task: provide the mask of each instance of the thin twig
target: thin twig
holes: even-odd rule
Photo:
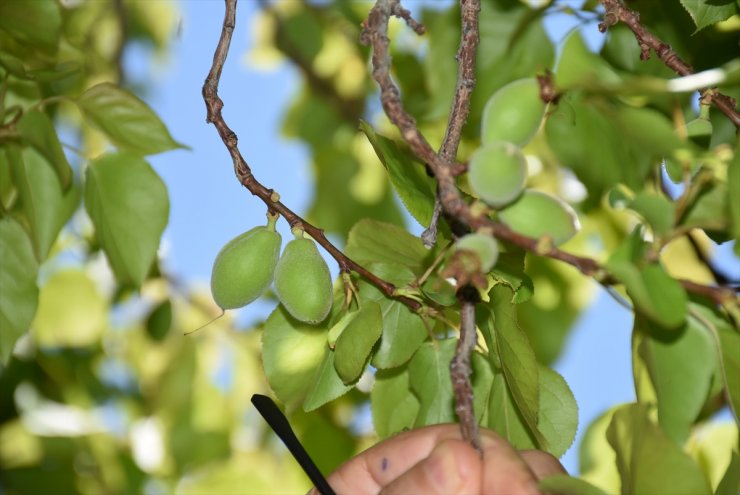
[[[493,236],[541,256],[548,257],[568,264],[576,268],[585,275],[593,277],[605,286],[613,285],[618,282],[609,275],[606,269],[593,259],[568,253],[538,239],[531,238],[517,233],[505,226],[490,219],[484,209],[471,209],[462,197],[457,186],[449,163],[436,154],[426,139],[417,128],[414,118],[406,112],[400,98],[400,92],[390,75],[391,60],[389,54],[388,22],[398,5],[400,0],[378,0],[364,23],[361,38],[363,43],[372,45],[372,56],[373,76],[380,88],[381,103],[387,116],[398,128],[402,137],[416,156],[429,165],[438,182],[438,196],[445,212],[451,217],[465,224],[472,230],[487,229]],[[705,286],[686,280],[678,280],[687,291],[708,297],[719,305],[736,299],[734,291],[726,288]]]
[[[453,391],[455,396],[455,410],[459,420],[463,439],[469,442],[482,456],[482,451],[477,420],[474,409],[474,396],[470,378],[471,372],[471,354],[476,345],[477,337],[475,321],[475,299],[471,300],[470,295],[477,296],[477,289],[467,286],[458,291],[461,308],[460,334],[455,353],[450,365],[450,371]]]
[[[396,286],[378,277],[346,256],[327,239],[322,230],[312,225],[296,214],[281,202],[273,190],[265,187],[254,177],[250,168],[238,149],[238,137],[227,125],[222,115],[223,102],[218,95],[218,87],[222,71],[228,52],[235,24],[236,0],[225,0],[226,9],[220,38],[215,51],[212,65],[202,88],[202,93],[207,111],[206,121],[213,124],[232,158],[235,174],[242,185],[266,204],[269,209],[280,214],[292,227],[298,225],[326,250],[338,263],[342,272],[354,271],[374,285],[389,297],[393,297],[415,311],[422,307],[419,302],[407,297],[395,295]]]
[[[649,59],[651,50],[653,50],[663,63],[680,76],[686,76],[694,73],[693,68],[686,62],[666,43],[646,29],[639,21],[639,14],[625,6],[621,0],[599,0],[606,10],[603,22],[599,23],[599,31],[604,32],[610,27],[620,22],[624,23],[633,33],[639,45],[641,52],[640,59],[645,60]],[[721,112],[725,114],[736,127],[740,127],[740,114],[735,110],[736,101],[732,98],[710,89],[706,89],[699,91],[703,98],[707,97]]]

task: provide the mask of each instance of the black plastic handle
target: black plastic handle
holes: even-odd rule
[[[308,476],[321,495],[336,495],[328,483],[328,482],[308,454],[296,436],[287,419],[274,402],[269,397],[259,394],[255,394],[251,397],[251,401],[256,408],[273,430],[280,438]]]

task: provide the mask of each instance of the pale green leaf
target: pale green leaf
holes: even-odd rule
[[[320,365],[311,379],[311,385],[306,395],[303,405],[304,411],[309,412],[339,397],[350,390],[353,386],[344,384],[335,367],[335,363],[336,353],[332,351],[326,346],[324,346],[324,356]]]
[[[363,372],[373,347],[382,334],[383,324],[383,318],[380,306],[375,302],[370,301],[364,303],[336,340],[334,364],[337,372],[344,383],[350,383],[356,381]]]
[[[402,228],[394,225],[368,219],[364,219],[354,225],[350,232],[345,250],[345,254],[360,264],[368,264],[376,262],[382,262],[399,264],[409,268],[413,271],[421,270],[424,266],[424,260],[430,253],[419,238],[412,235]]]
[[[420,402],[419,410],[414,425],[416,427],[455,421],[452,386],[450,376],[450,363],[456,347],[456,339],[449,339],[441,341],[429,342],[424,344],[419,348],[408,366],[410,387]]]
[[[730,227],[732,215],[728,184],[721,181],[713,181],[700,192],[681,218],[680,224],[687,228],[701,228],[710,231],[714,231],[721,232]]]
[[[4,30],[21,43],[36,47],[47,53],[52,53],[56,51],[62,25],[62,14],[58,2],[54,0],[37,0],[29,1],[7,0],[0,0],[0,29]]]
[[[734,251],[737,256],[740,256],[740,141],[735,150],[734,156],[728,167],[727,172],[728,192],[729,212],[732,228],[732,235],[735,239]]]
[[[691,17],[697,27],[696,32],[712,24],[726,20],[738,12],[738,8],[734,0],[679,0]]]
[[[280,304],[270,315],[264,325],[262,337],[262,357],[265,375],[272,389],[281,401],[290,406],[303,400],[314,383],[315,375],[325,359],[326,339],[326,328],[320,325],[313,325],[300,322],[291,317]]]
[[[740,455],[736,452],[732,452],[730,463],[725,474],[721,480],[715,492],[715,495],[736,495],[740,490]]]
[[[555,495],[606,495],[606,493],[599,488],[580,478],[572,477],[562,474],[556,474],[543,479],[539,483],[539,488],[547,493]]]
[[[360,129],[364,132],[387,171],[392,185],[401,200],[411,215],[424,227],[428,226],[431,220],[435,198],[434,181],[426,175],[423,164],[411,160],[409,155],[402,153],[393,141],[375,132],[371,125],[361,120]]]
[[[376,432],[380,439],[383,439],[400,432],[413,427],[419,410],[420,402],[412,392],[410,387],[408,367],[404,366],[397,368],[376,371],[375,382],[370,396],[373,421]]]
[[[20,150],[9,146],[6,151],[11,162],[14,176],[14,183],[18,191],[24,213],[31,229],[32,238],[37,259],[43,261],[47,256],[61,229],[77,208],[80,198],[80,191],[74,184],[65,192],[49,162],[33,148],[27,148]]]
[[[0,285],[2,292],[0,299],[0,358],[3,363],[7,364],[16,341],[27,331],[36,311],[38,302],[38,289],[36,285],[36,278],[38,270],[38,264],[34,256],[31,242],[21,226],[10,218],[0,219]]]
[[[488,421],[486,426],[501,435],[517,449],[534,449],[538,447],[536,441],[532,436],[531,431],[524,420],[512,396],[503,373],[495,373],[488,404]]]
[[[67,160],[52,122],[46,114],[37,110],[30,110],[25,112],[17,124],[17,128],[24,140],[42,154],[53,167],[64,189],[68,188],[71,183],[72,177],[72,170]]]
[[[173,139],[166,127],[153,110],[144,102],[134,95],[110,83],[101,83],[86,90],[77,100],[78,105],[88,119],[105,134],[118,147],[143,155],[154,154],[184,146]]]
[[[97,158],[87,167],[84,196],[86,209],[95,227],[96,235],[102,246],[119,282],[140,286],[155,260],[161,236],[167,224],[169,212],[169,201],[166,187],[163,181],[144,159],[129,153],[110,153]]]
[[[539,365],[539,410],[537,428],[544,440],[540,442],[541,448],[546,450],[556,457],[561,457],[574,442],[578,424],[578,407],[574,396],[566,382],[557,372],[543,365]]]
[[[687,324],[679,330],[666,335],[665,331],[650,324],[650,322],[638,317],[635,322],[637,352],[645,365],[657,396],[658,420],[663,430],[678,445],[683,445],[690,433],[691,427],[698,417],[707,399],[716,364],[715,346],[708,331],[700,326],[694,318],[689,318]]]
[[[663,236],[669,233],[673,225],[674,217],[674,209],[672,204],[668,199],[663,196],[652,193],[646,191],[642,191],[629,203],[629,207],[643,217],[653,230],[657,236]]]
[[[617,456],[617,463],[622,483],[621,494],[652,495],[659,493],[669,493],[677,495],[710,495],[711,490],[698,465],[672,441],[665,434],[661,429],[650,420],[647,407],[640,404],[631,404],[619,408],[614,413],[612,421],[607,431],[607,437]]]
[[[605,84],[618,84],[622,79],[611,66],[611,65],[588,48],[585,43],[579,31],[575,30],[565,40],[555,72],[558,88],[562,89],[585,86],[596,83]]]

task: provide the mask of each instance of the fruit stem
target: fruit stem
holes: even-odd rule
[[[276,231],[276,223],[280,216],[277,212],[273,212],[269,210],[268,209],[267,215],[268,225],[267,223],[267,228],[272,231]]]
[[[304,237],[304,229],[303,227],[299,222],[291,227],[291,231],[297,240],[305,238]]]

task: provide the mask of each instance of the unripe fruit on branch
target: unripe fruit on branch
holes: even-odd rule
[[[333,297],[331,276],[327,265],[318,250],[313,240],[303,237],[303,232],[296,229],[296,239],[290,241],[286,246],[278,262],[275,272],[275,291],[280,301],[286,309],[294,318],[307,323],[316,324],[325,319],[331,309]]]
[[[455,250],[465,250],[474,252],[480,261],[481,272],[488,272],[495,264],[498,258],[499,252],[498,245],[495,239],[489,235],[476,233],[472,233],[462,237],[455,242]]]
[[[497,213],[497,218],[515,232],[534,238],[550,237],[554,245],[559,245],[570,239],[578,232],[580,225],[577,215],[570,205],[557,198],[540,191],[530,190],[525,190],[517,201]]]
[[[281,246],[281,235],[274,230],[276,218],[270,220],[269,226],[258,226],[231,240],[221,249],[214,262],[211,279],[211,289],[214,300],[224,310],[242,307],[257,299],[271,285]]]
[[[540,87],[535,78],[527,78],[514,81],[502,87],[493,94],[484,107],[482,122],[481,140],[483,144],[499,140],[508,141],[520,146],[527,144],[538,130],[545,110],[545,104],[540,97]]]
[[[525,158],[517,146],[508,142],[496,142],[484,146],[479,149],[471,156],[468,166],[468,180],[472,191],[491,207],[496,208],[501,208],[514,201],[521,193],[524,187],[527,175]]]

